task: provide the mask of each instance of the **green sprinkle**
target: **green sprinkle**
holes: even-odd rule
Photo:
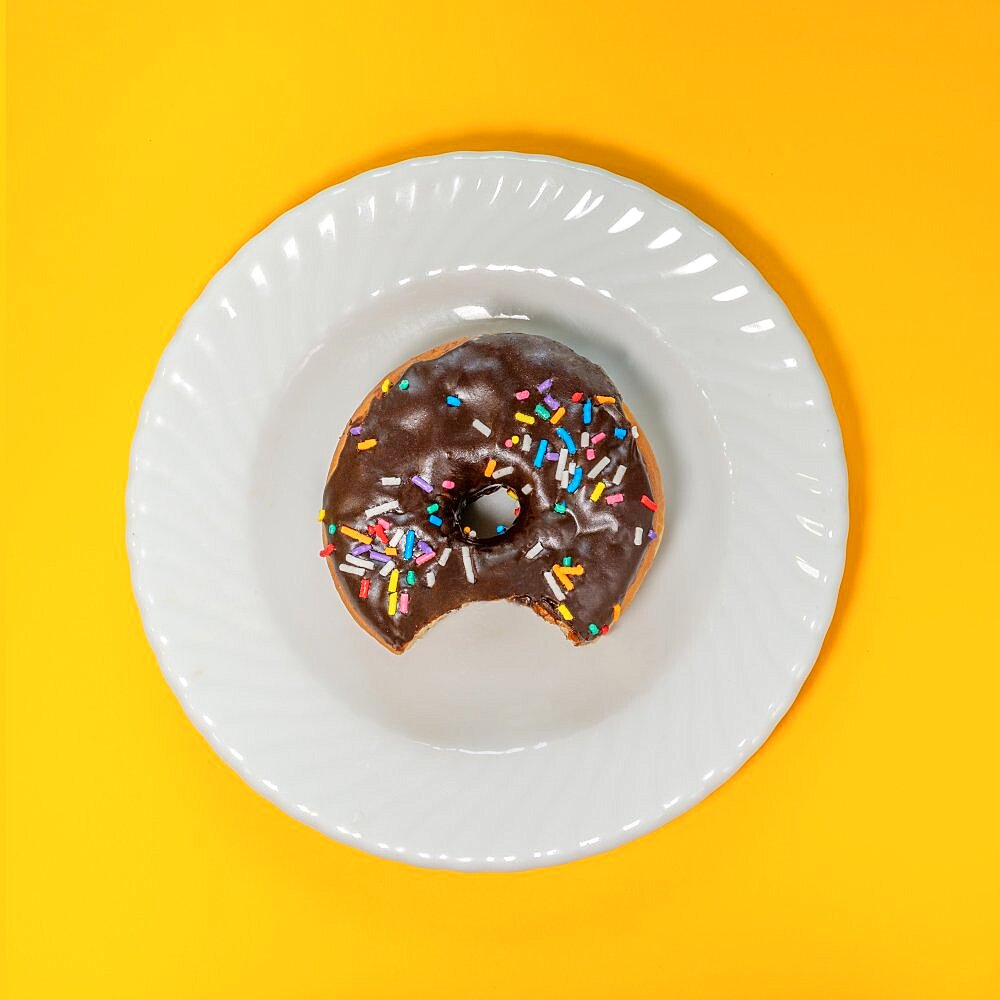
[[[562,560],[562,565],[568,567],[572,567],[572,557],[564,557]]]
[[[551,412],[546,407],[541,404],[536,404],[534,412],[543,419],[548,420],[551,416]]]
[[[432,514],[436,513],[439,509],[439,503],[434,503],[426,507],[427,513]]]
[[[407,572],[406,579],[407,584],[411,586],[415,584],[416,580],[415,572],[412,569]]]
[[[328,533],[331,535],[335,534],[337,529],[337,524],[331,523],[328,528]]]
[[[593,622],[588,625],[589,632],[593,635],[597,635],[600,629]]]
[[[398,385],[399,389],[403,390],[407,390],[409,386],[409,381],[406,379],[402,379]]]
[[[560,501],[554,505],[554,511],[561,514],[566,512],[566,506],[564,502]]]

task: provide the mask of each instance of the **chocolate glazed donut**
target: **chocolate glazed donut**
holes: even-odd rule
[[[339,593],[355,620],[391,651],[400,653],[436,619],[472,601],[508,600],[523,604],[556,625],[577,645],[606,635],[636,591],[659,545],[663,519],[659,474],[652,455],[614,384],[602,369],[560,343],[535,335],[508,333],[448,343],[410,361],[392,373],[361,404],[342,435],[330,467],[321,510],[325,557]],[[471,532],[465,520],[471,503],[500,488],[520,504],[515,521],[493,536]]]

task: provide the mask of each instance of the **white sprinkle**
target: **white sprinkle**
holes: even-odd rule
[[[397,547],[399,542],[403,539],[405,533],[405,529],[399,529],[390,537],[389,547]]]
[[[371,518],[394,509],[398,509],[398,502],[393,500],[365,510],[365,518]]]
[[[590,433],[584,430],[581,434],[580,446],[585,449],[585,448],[589,447],[590,441]]]
[[[521,446],[521,451],[526,452],[530,449],[532,441],[530,434],[526,434],[522,437]]]
[[[365,569],[345,563],[344,564],[340,564],[339,569],[344,573],[360,576],[365,576]]]
[[[472,426],[484,436],[489,437],[492,432],[490,428],[479,420],[475,418],[472,422]]]
[[[565,594],[558,585],[551,572],[547,571],[543,573],[544,578],[550,589],[558,601],[562,602],[565,598]]]
[[[543,552],[543,544],[538,540],[525,554],[525,558],[531,560],[536,558]]]
[[[634,535],[634,544],[639,547],[642,543],[643,533],[642,527],[636,525]]]
[[[379,576],[385,577],[389,576],[392,571],[395,567],[395,564],[392,560],[388,562],[384,563],[382,567],[379,572]]]
[[[465,569],[465,573],[468,583],[473,584],[476,582],[473,565],[471,549],[467,546],[463,546],[462,551],[463,558]]]
[[[442,552],[438,559],[438,563],[442,568],[446,565],[450,557],[452,550],[450,547],[445,547]]]
[[[563,489],[569,488],[568,487],[570,479],[570,475],[568,471],[564,471],[560,479],[560,484]]]
[[[600,474],[610,463],[610,457],[605,456],[592,468],[588,474],[588,478],[593,479],[600,475]]]
[[[506,466],[496,470],[492,475],[492,479],[500,479],[512,474],[514,470],[512,466]]]
[[[631,434],[634,439],[638,440],[639,436],[639,430],[636,425],[632,425],[631,430]]]
[[[384,486],[397,486],[401,484],[401,480],[400,477],[381,477],[381,484]]]
[[[620,485],[622,482],[627,470],[627,466],[623,465],[619,465],[612,481],[614,485]]]
[[[356,567],[360,567],[364,569],[375,569],[375,564],[371,561],[359,558],[349,554],[345,555],[345,561],[351,565]]]
[[[567,467],[567,471],[571,477],[575,473],[576,469],[576,464],[575,460],[571,460]]]
[[[522,494],[527,495],[532,492],[532,487],[530,483],[526,483],[521,490]]]
[[[556,479],[561,480],[566,467],[569,453],[567,448],[563,448],[560,450],[556,470]]]
[[[427,587],[432,588],[434,587],[436,579],[436,575],[434,570],[429,570],[425,577],[425,582]]]

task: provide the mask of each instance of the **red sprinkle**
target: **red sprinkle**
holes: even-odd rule
[[[319,555],[324,558],[328,557],[334,550],[334,544],[331,543],[324,548],[320,551]]]
[[[442,483],[442,487],[446,490],[450,490],[455,488],[455,483],[450,480],[444,480]]]
[[[602,626],[600,630],[600,634],[604,635],[608,634],[609,630],[609,626],[605,625],[603,626]]]
[[[389,540],[385,530],[380,523],[374,526],[374,536],[385,545],[388,546]]]
[[[572,402],[577,403],[581,402],[583,398],[583,392],[576,392],[572,394],[571,399]]]
[[[359,595],[361,599],[367,599],[370,591],[370,579],[366,577],[361,580]]]
[[[368,525],[366,529],[367,532],[370,536],[375,537],[376,531],[376,527],[373,525]]]
[[[641,499],[641,503],[646,507],[652,511],[657,511],[657,504],[648,497],[643,495]]]

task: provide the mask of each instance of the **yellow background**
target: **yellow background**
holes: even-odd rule
[[[570,997],[984,997],[999,994],[997,769],[998,372],[1000,7],[995,3],[549,3],[199,2],[86,4],[12,0],[8,7],[9,273],[6,476],[8,936],[11,997]],[[851,475],[852,533],[840,609],[817,666],[795,706],[762,751],[714,796],[668,827],[607,855],[550,871],[483,877],[407,869],[329,842],[254,795],[197,735],[161,679],[131,598],[122,527],[127,452],[144,388],[181,314],[227,257],[271,219],[317,190],[376,164],[450,148],[502,148],[558,153],[619,171],[676,198],[729,237],[763,272],[795,313],[826,373],[843,427]]]

